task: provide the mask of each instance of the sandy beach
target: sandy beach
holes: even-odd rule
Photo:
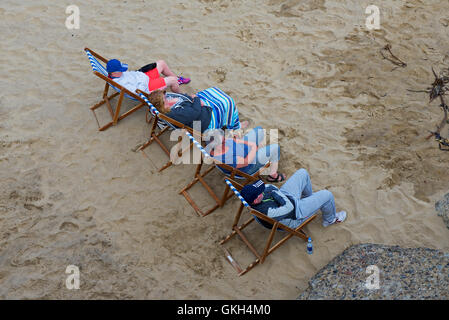
[[[380,30],[367,30],[365,9],[372,1],[300,0],[204,0],[80,1],[76,3],[46,0],[24,1],[1,0],[0,9],[1,58],[3,74],[0,80],[0,299],[295,299],[318,270],[351,245],[368,242],[414,248],[419,246],[449,252],[449,231],[435,211],[434,203],[449,191],[448,152],[439,151],[437,142],[425,139],[429,130],[434,130],[443,115],[436,102],[428,103],[428,94],[406,91],[427,89],[433,81],[432,66],[437,70],[449,67],[449,1],[441,0],[381,1]],[[314,240],[314,255],[307,255],[305,241],[293,238],[242,278],[225,259],[219,241],[229,233],[238,203],[234,200],[207,217],[199,218],[178,191],[193,178],[194,165],[177,165],[158,174],[155,166],[163,164],[166,156],[154,146],[147,149],[152,162],[134,150],[149,138],[150,129],[143,108],[101,133],[89,108],[100,100],[105,83],[93,75],[83,47],[88,47],[107,58],[118,58],[134,69],[163,58],[176,73],[193,78],[182,90],[191,94],[216,85],[235,99],[241,118],[268,129],[278,129],[281,148],[280,170],[289,176],[300,168],[308,169],[315,190],[327,188],[335,195],[337,210],[346,210],[349,218],[341,225],[322,228],[320,216],[305,229]],[[80,290],[67,290],[65,284],[67,265],[80,267]],[[253,257],[237,238],[226,246],[243,265]],[[76,4],[80,10],[80,29],[66,29],[67,5]],[[400,68],[382,58],[379,50],[387,44],[408,66]],[[265,239],[268,232],[256,224],[247,230],[252,239]],[[99,122],[111,121],[105,107],[98,110]],[[224,184],[218,172],[209,179],[213,184]],[[129,100],[124,100],[125,111],[135,104]],[[198,187],[191,193],[198,196],[205,191]],[[441,133],[447,137],[447,126]]]

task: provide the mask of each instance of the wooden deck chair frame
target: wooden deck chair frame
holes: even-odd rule
[[[201,172],[204,163],[204,159],[202,155],[201,160],[196,169],[193,180],[178,193],[182,194],[198,215],[203,217],[209,215],[217,209],[224,206],[227,201],[233,196],[233,192],[231,192],[229,186],[226,185],[224,192],[221,196],[217,195],[207,183],[204,178],[217,167],[222,168],[217,170],[224,174],[223,170],[229,172],[227,176],[234,178],[239,177],[247,182],[256,177],[259,177],[262,170],[269,167],[271,163],[267,162],[265,165],[252,175],[246,173],[209,156],[213,163],[209,168],[203,172]],[[215,203],[210,209],[203,211],[192,198],[188,192],[188,190],[198,183],[199,181],[207,191]]]
[[[136,111],[145,105],[145,102],[139,96],[125,88],[120,85],[111,79],[97,71],[93,71],[94,75],[100,78],[106,82],[103,93],[103,97],[101,101],[90,107],[90,108],[93,113],[99,127],[99,131],[103,131],[114,125],[115,126],[117,122],[123,119]],[[105,104],[107,107],[112,119],[110,122],[103,126],[101,126],[97,117],[95,110],[100,107]],[[139,102],[139,104],[128,111],[121,115],[120,114],[122,104],[125,94],[133,98]],[[84,50],[90,52],[96,59],[100,60],[105,63],[109,61],[92,50],[86,47]],[[114,112],[110,100],[117,96],[119,96]],[[120,92],[115,92],[108,96],[108,90],[112,86],[120,90]],[[149,122],[148,117],[146,120],[148,124]]]
[[[169,159],[163,166],[158,169],[159,173],[172,165],[174,164],[170,159],[170,152],[167,146],[161,141],[160,136],[169,130],[170,126],[167,126],[158,132],[157,124],[159,119],[160,119],[168,123],[173,127],[177,129],[183,129],[197,137],[201,138],[201,133],[195,131],[190,127],[171,118],[161,113],[153,114],[153,122],[151,127],[150,136],[149,140],[147,142],[137,149],[137,151],[141,151],[145,157],[150,158],[145,154],[144,149],[146,148],[154,142],[156,142],[166,155]],[[178,156],[180,157],[188,150],[194,145],[192,141],[188,147],[178,151]],[[144,95],[149,100],[149,94],[138,89],[136,92]]]
[[[231,255],[229,251],[223,247],[226,258],[238,273],[239,276],[243,275],[260,263],[261,264],[265,261],[266,257],[292,237],[295,236],[307,241],[308,237],[302,229],[316,217],[316,213],[303,222],[301,225],[294,229],[290,228],[279,222],[256,210],[251,207],[233,191],[234,194],[239,197],[241,204],[234,219],[232,227],[232,232],[219,243],[222,245],[228,241],[237,234],[255,256],[257,258],[252,262],[243,270],[239,264]],[[255,217],[272,225],[272,227],[265,245],[263,253],[261,255],[250,242],[243,232],[246,227],[256,220]],[[239,193],[244,185],[241,184],[230,178],[225,178],[226,184],[230,183]],[[287,233],[284,237],[277,242],[273,244],[273,241],[276,231],[282,230]],[[239,225],[244,208],[246,208],[251,216],[248,220]],[[258,179],[254,177],[251,182],[252,182]]]

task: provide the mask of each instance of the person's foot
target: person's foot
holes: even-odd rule
[[[322,227],[327,227],[333,224],[339,223],[343,222],[346,218],[346,213],[345,211],[341,211],[336,213],[336,217],[334,221],[332,223],[326,222],[328,221],[323,221],[322,225],[324,226]]]
[[[187,84],[192,80],[189,78],[187,78],[180,76],[178,78],[178,83],[179,85],[183,84]]]
[[[269,182],[276,183],[284,181],[286,178],[287,177],[283,174],[278,172],[273,175],[268,175],[266,179]]]

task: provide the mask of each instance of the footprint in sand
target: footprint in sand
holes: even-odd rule
[[[71,222],[64,222],[60,225],[59,229],[61,230],[68,231],[75,231],[79,229],[79,227],[78,225]]]
[[[224,68],[223,68],[220,67],[215,70],[211,72],[208,73],[208,75],[209,79],[210,79],[217,83],[221,83],[225,81],[227,72]]]

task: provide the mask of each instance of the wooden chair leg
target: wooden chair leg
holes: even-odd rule
[[[262,264],[269,253],[269,250],[274,237],[276,231],[279,224],[277,221],[273,226],[269,237],[265,247],[264,252],[262,255],[260,263]]]
[[[219,243],[222,244],[223,244],[228,241],[234,236],[237,234],[236,229],[237,227],[240,231],[241,230],[245,229],[248,225],[254,221],[255,221],[254,217],[252,217],[249,219],[243,224],[239,227],[235,226],[233,227],[233,231],[224,239]]]
[[[91,109],[92,112],[94,116],[98,126],[98,128],[100,128],[100,124],[98,119],[94,110]]]
[[[124,92],[116,92],[107,97],[110,84],[106,83],[105,88],[103,94],[103,100],[91,107],[90,108],[93,113],[100,131],[104,131],[113,125],[116,125],[118,121],[123,119],[136,111],[146,105],[142,102],[130,110],[126,112],[122,115],[120,115],[121,106],[123,102]],[[106,104],[108,110],[111,116],[112,121],[103,126],[100,125],[97,115],[96,116],[95,110],[104,104]],[[118,95],[120,95],[116,108],[114,113],[110,100]]]
[[[107,107],[109,112],[110,112],[111,118],[113,118],[113,112],[112,107],[109,100],[108,94],[109,88],[110,86],[108,82],[106,82],[104,91],[103,96],[103,98],[106,102]]]
[[[186,151],[191,149],[193,145],[193,142],[191,142],[188,147],[179,151],[178,153],[178,157],[182,157],[182,156]],[[170,159],[164,166],[159,169],[159,173],[160,172],[164,170],[174,164],[173,163]]]
[[[237,273],[241,274],[244,271],[240,266],[236,260],[234,260],[229,251],[225,248],[223,248],[225,255],[226,258],[229,263],[236,269]]]
[[[120,94],[116,109],[113,119],[113,125],[116,125],[118,120],[121,108],[122,102],[123,102],[124,92],[122,91],[121,90]]]
[[[212,166],[203,173],[201,173],[202,163],[200,163],[197,167],[193,180],[185,187],[178,193],[181,194],[185,197],[188,202],[194,209],[198,215],[204,217],[210,214],[220,207],[221,200],[218,197],[203,178],[211,172],[216,166]],[[187,191],[194,186],[197,182],[200,182],[214,200],[215,200],[216,204],[211,208],[205,212],[203,212],[190,196]]]
[[[248,265],[248,266],[245,270],[238,274],[240,276],[244,275],[245,274],[259,264],[260,260],[258,259],[255,260],[255,261]]]
[[[258,264],[262,264],[267,257],[293,236],[298,236],[307,242],[307,236],[302,229],[318,215],[313,215],[294,230],[288,227],[282,225],[278,222],[274,223],[267,241],[262,255],[259,255],[257,251],[248,240],[242,231],[246,227],[255,220],[253,216],[247,221],[240,226],[237,225],[241,217],[244,207],[242,203],[234,219],[234,220],[232,233],[220,242],[221,245],[228,241],[237,234],[240,238],[256,257],[254,261],[248,265],[246,269],[239,271],[238,268],[241,268],[237,261],[232,257],[228,250],[225,251],[226,258],[233,266],[237,271],[239,276],[242,276],[253,268]],[[270,248],[274,238],[275,232],[279,229],[284,229],[288,234]]]
[[[146,114],[146,122],[147,124],[151,123],[151,122],[154,118],[152,115],[150,118],[149,113],[149,112],[144,113]]]
[[[134,107],[128,111],[118,117],[118,121],[122,120],[123,119],[133,113],[138,110],[145,105],[142,103],[140,103],[140,104],[135,107]]]
[[[190,196],[187,191],[183,190],[179,193],[182,194],[184,196],[187,201],[192,207],[194,210],[198,215],[199,217],[204,216],[204,214],[201,210],[196,204]]]
[[[142,151],[151,144],[154,140],[154,138],[152,137],[156,136],[156,127],[158,119],[157,117],[158,116],[154,117],[154,121],[152,127],[150,131],[150,139],[143,145],[138,149],[138,151]],[[168,127],[161,130],[160,135],[168,129]]]

